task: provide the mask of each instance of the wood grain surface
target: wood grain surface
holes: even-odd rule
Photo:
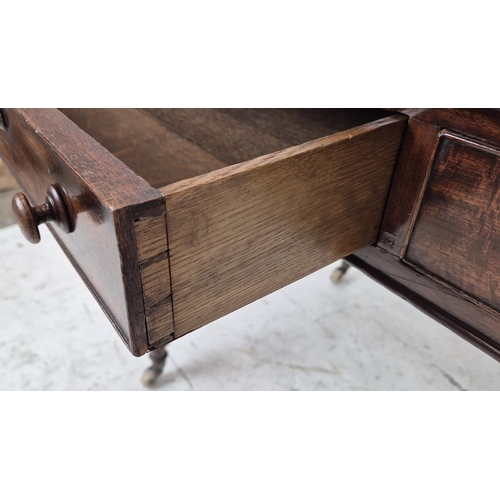
[[[431,169],[438,142],[439,128],[432,124],[410,119],[407,128],[395,172],[379,236],[378,245],[390,253],[397,256],[402,257],[406,249]]]
[[[385,111],[373,109],[175,109],[125,109],[83,108],[79,109],[62,109],[60,110],[81,128],[153,186],[157,188],[213,171],[225,166],[249,160],[378,119],[387,115]]]
[[[411,109],[397,109],[397,111],[405,114],[412,118],[432,124],[440,129],[445,128],[481,141],[500,146],[500,109],[488,109],[432,108],[413,108]]]
[[[486,307],[480,307],[465,294],[444,285],[406,265],[398,258],[375,246],[369,246],[348,257],[347,261],[425,313],[462,337],[483,351],[500,361],[500,315],[495,311]]]
[[[76,231],[68,235],[48,226],[134,355],[141,355],[210,322],[375,241],[406,122],[405,116],[390,117],[318,139],[322,136],[381,115],[379,111],[285,110],[65,110],[75,123],[56,110],[7,110],[9,129],[0,133],[0,146],[33,204],[41,204],[48,184],[59,183],[69,193],[76,216]],[[160,193],[143,179],[157,186],[165,182]]]
[[[159,121],[146,113],[136,109],[105,109],[85,108],[83,109],[62,109],[61,111],[108,150],[154,187],[161,187],[191,177],[215,170],[227,165],[175,132],[168,129]]]
[[[296,145],[353,128],[394,114],[378,109],[274,109],[262,108],[258,109],[246,108],[242,109],[228,108],[220,111],[268,136],[272,136],[284,142],[289,146]]]
[[[169,259],[167,248],[167,233],[165,213],[158,217],[153,217],[135,220],[135,229],[142,286],[142,297],[144,304],[149,349],[168,343],[172,338],[174,330],[172,304],[172,294]]]
[[[498,256],[500,243],[500,151],[451,134],[443,134],[431,178],[422,203],[405,259],[434,276],[482,301],[500,311],[500,260]]]
[[[318,138],[336,133],[387,116],[387,112],[367,109],[267,109],[148,109],[147,112],[158,119],[169,128],[203,149],[223,162],[226,166],[251,160],[263,155],[271,153]]]
[[[145,315],[134,225],[134,219],[157,216],[164,217],[164,199],[159,193],[57,110],[45,109],[7,109],[9,127],[6,131],[0,129],[0,149],[32,204],[39,205],[44,202],[47,188],[50,184],[59,184],[69,193],[76,218],[76,227],[73,233],[67,234],[49,223],[49,228],[133,354],[137,355],[144,354],[148,349]]]
[[[166,198],[175,331],[176,338],[235,310],[375,241],[406,122],[406,117],[397,116],[384,119],[337,134],[171,185],[161,189]]]

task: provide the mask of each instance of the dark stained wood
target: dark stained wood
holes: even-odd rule
[[[63,188],[56,185],[50,185],[47,190],[46,200],[44,204],[39,206],[31,206],[26,196],[22,193],[17,193],[12,200],[12,208],[22,233],[29,242],[35,244],[40,242],[39,225],[48,222],[53,222],[61,228],[64,232],[69,233],[73,232],[74,228],[74,213],[72,208],[70,199],[65,196]]]
[[[405,109],[401,108],[396,110],[413,118],[430,123],[440,128],[445,128],[487,142],[500,146],[500,109],[467,109],[445,108]]]
[[[393,112],[387,112],[377,109],[276,109],[262,108],[258,109],[248,108],[239,109],[235,108],[218,110],[269,136],[273,136],[291,146],[296,145],[353,128],[394,114]]]
[[[438,142],[439,127],[410,118],[408,124],[391,188],[377,245],[394,255],[402,257],[406,249],[414,223],[431,169]]]
[[[174,131],[221,161],[225,166],[249,160],[265,154],[284,149],[289,146],[286,142],[252,128],[245,123],[231,117],[220,110],[214,109],[148,109],[147,112],[163,122],[170,130]]]
[[[346,260],[375,280],[483,351],[500,361],[500,316],[493,310],[486,308],[480,308],[465,295],[446,287],[425,275],[404,264],[396,257],[377,247],[370,246],[350,256]]]
[[[405,259],[434,276],[482,301],[500,311],[500,260],[498,256],[500,245],[500,151],[447,133],[442,137],[432,176],[426,191]]]
[[[375,241],[406,122],[406,117],[397,116],[383,119],[337,134],[162,188],[166,203],[175,333],[176,338],[227,314]]]
[[[500,110],[420,109],[399,109],[410,117],[407,133],[398,164],[382,226],[378,248],[369,247],[348,258],[348,261],[487,353],[500,360],[500,316],[496,310],[500,304],[497,293],[500,268],[496,260],[497,239],[494,230],[499,214],[498,192],[499,172],[498,151],[488,144],[500,144]],[[461,138],[456,136],[458,132],[467,134]],[[445,127],[454,130],[447,134]],[[476,143],[486,141],[484,146]]]
[[[75,231],[68,235],[50,222],[48,226],[77,270],[94,295],[133,354],[142,355],[148,350],[145,315],[134,227],[134,219],[141,217],[165,214],[164,201],[160,193],[139,177],[57,110],[43,109],[8,109],[6,113],[9,125],[6,131],[0,129],[0,150],[33,205],[40,205],[45,202],[47,187],[53,183],[63,187],[70,197],[75,213]]]
[[[46,219],[48,218],[43,215],[48,215],[49,210],[46,204],[36,207],[32,207],[27,198],[23,193],[17,193],[12,200],[12,209],[15,216],[17,224],[26,240],[31,243],[36,244],[40,242],[40,233],[38,227],[41,222],[42,217]]]
[[[191,177],[213,171],[226,165],[199,147],[166,128],[161,122],[146,113],[136,109],[103,109],[86,108],[82,109],[60,109],[64,114],[134,171],[143,178],[152,186],[157,188]]]
[[[219,234],[218,248],[225,256],[224,238],[235,238],[231,245],[251,260],[249,243],[269,234],[262,254],[274,255],[262,268],[269,270],[292,243],[293,232],[318,239],[314,245],[323,247],[323,255],[337,253],[315,229],[331,222],[328,206],[332,203],[327,186],[338,188],[328,176],[343,165],[343,146],[339,146],[340,166],[328,154],[330,145],[342,140],[350,152],[362,135],[383,128],[381,145],[376,141],[361,155],[353,159],[356,173],[347,172],[337,180],[352,187],[349,197],[351,203],[361,203],[369,217],[361,226],[348,228],[350,218],[346,217],[335,231],[339,236],[346,231],[359,236],[360,242],[351,244],[347,253],[374,240],[393,165],[393,158],[405,124],[405,118],[395,118],[339,137],[306,143],[296,149],[275,153],[295,141],[302,142],[328,133],[335,128],[381,114],[372,110],[332,115],[317,110],[263,111],[259,114],[218,110],[167,110],[168,120],[175,116],[175,131],[171,131],[164,114],[159,118],[138,110],[65,110],[72,121],[56,110],[7,110],[5,116],[8,127],[0,133],[0,148],[33,205],[42,206],[48,185],[57,184],[68,196],[68,203],[74,210],[74,231],[67,234],[53,223],[47,225],[132,352],[138,356],[173,339],[176,325],[164,197],[111,153],[121,157],[152,183],[168,183],[172,202],[192,196],[195,202],[193,209],[210,218],[225,196],[229,199],[228,212],[210,229]],[[304,262],[295,261],[287,278],[285,258],[283,274],[264,281],[260,292],[256,283],[239,303],[247,303],[252,294],[260,296],[307,273],[309,268],[321,266],[323,257],[313,264],[305,262],[308,248],[304,247]],[[247,242],[238,239],[238,232],[224,232],[226,222],[249,229],[247,213],[254,205],[238,201],[260,192],[254,201],[256,218],[261,220],[261,229],[256,225]],[[188,220],[173,210],[174,241],[179,227],[203,233],[206,229],[203,216]],[[243,261],[241,268],[229,270],[237,290],[248,275],[257,274]],[[195,269],[201,283],[211,268],[205,257]],[[375,181],[364,180],[367,190],[359,189],[356,178],[373,169]],[[321,195],[316,201],[310,187],[294,193],[309,180],[319,187]],[[248,164],[225,168],[220,165],[247,157],[253,158]],[[189,252],[193,242],[176,240],[182,246],[182,254]],[[215,186],[214,198],[198,199],[197,192],[210,194]],[[268,150],[274,152],[261,163],[252,157],[261,157]],[[179,311],[188,310],[195,301],[188,299]],[[203,318],[205,322],[222,313],[221,309]],[[228,302],[230,308],[238,307],[238,297]],[[319,208],[314,217],[308,205]],[[229,186],[228,194],[217,190]],[[45,212],[35,222],[48,218]],[[213,308],[217,310],[219,303],[214,299]],[[222,282],[215,280],[215,289]],[[95,140],[100,140],[110,151]]]
[[[65,115],[154,187],[163,187],[178,181],[213,171],[226,166],[280,150],[360,125],[386,116],[388,112],[367,109],[347,110],[285,109],[169,109],[140,110],[136,109],[106,109],[84,108],[80,109],[60,109]]]
[[[399,110],[410,116],[403,148],[399,151],[406,120],[401,116],[350,129],[385,115],[375,110],[247,110],[243,109],[83,110],[63,110],[73,121],[56,110],[6,110],[6,130],[0,130],[0,150],[34,206],[45,204],[48,185],[59,184],[68,194],[75,211],[75,231],[67,234],[51,222],[48,226],[132,352],[140,356],[354,251],[348,261],[486,352],[500,360],[500,265],[496,256],[500,241],[496,234],[500,216],[500,149],[490,145],[500,145],[500,112],[496,110]],[[388,200],[387,195],[398,152],[399,158]],[[374,243],[379,235],[378,246],[361,247]],[[157,350],[160,363],[165,352]]]
[[[387,112],[374,110],[354,110],[260,109],[148,109],[147,112],[163,122],[169,129],[186,138],[223,162],[226,166],[246,161],[296,145],[345,130],[387,116]]]

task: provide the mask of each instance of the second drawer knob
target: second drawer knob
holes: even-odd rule
[[[26,196],[22,193],[18,193],[13,197],[12,206],[18,224],[24,237],[31,243],[39,243],[40,239],[39,225],[46,222],[53,222],[60,226],[63,231],[70,233],[74,231],[74,219],[69,201],[67,201],[62,188],[56,185],[50,185],[47,191],[46,199],[44,205],[32,206]]]

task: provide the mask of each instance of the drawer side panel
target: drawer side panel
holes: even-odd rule
[[[397,116],[388,118],[224,169],[161,189],[166,198],[168,231],[175,327],[175,338],[188,333],[376,241],[392,175],[407,119]]]

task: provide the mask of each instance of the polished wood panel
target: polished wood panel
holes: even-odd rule
[[[176,338],[231,312],[375,241],[379,228],[395,163],[406,124],[406,118],[398,116],[384,119],[334,135],[162,188],[167,204],[167,218]]]
[[[379,239],[377,244],[391,254],[402,257],[406,249],[430,172],[438,142],[439,127],[410,118],[408,124],[391,188],[381,228]]]
[[[403,264],[400,259],[375,246],[370,246],[346,258],[349,263],[360,269],[373,279],[377,281],[440,323],[488,354],[500,361],[500,317],[497,312],[487,307],[479,307],[466,295],[457,290],[451,289],[408,266]]]
[[[136,355],[144,354],[148,348],[145,316],[134,227],[134,219],[165,215],[164,201],[160,193],[148,184],[57,110],[45,109],[10,109],[5,112],[8,119],[8,129],[0,131],[0,150],[33,205],[44,204],[48,185],[55,184],[62,186],[70,197],[75,214],[75,231],[68,235],[54,224],[48,224],[50,229],[77,270],[94,295],[130,350]]]
[[[16,218],[17,223],[23,235],[28,242],[35,244],[40,242],[40,237],[39,226],[44,223],[51,222],[55,224],[63,231],[67,233],[73,232],[75,227],[75,214],[73,210],[70,198],[62,187],[57,185],[50,185],[47,190],[46,199],[44,205],[32,206],[24,193],[16,193],[12,199],[12,210]]]
[[[399,109],[396,110],[418,120],[430,123],[440,128],[444,128],[496,145],[500,146],[500,109],[468,109],[446,108],[428,108],[422,109],[417,108],[413,109]]]
[[[482,301],[492,307],[500,310],[500,260],[497,253],[500,248],[500,151],[447,133],[442,137],[434,168],[411,239],[405,259],[434,276]]]

